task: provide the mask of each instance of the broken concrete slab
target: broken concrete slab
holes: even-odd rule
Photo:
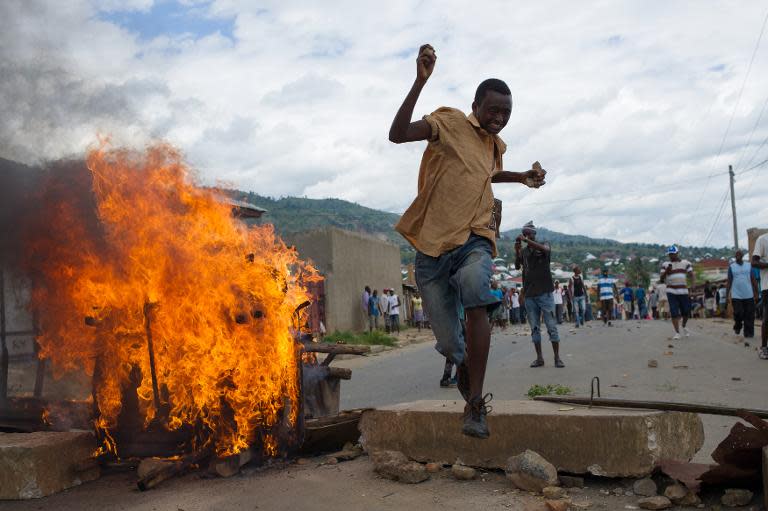
[[[417,401],[365,411],[360,424],[361,442],[366,450],[399,450],[410,458],[425,462],[430,461],[452,464],[458,459],[466,465],[485,468],[503,469],[509,457],[517,455],[528,449],[538,452],[560,471],[575,474],[588,474],[612,477],[641,477],[649,475],[658,461],[662,459],[690,460],[701,447],[704,439],[703,426],[698,414],[605,408],[570,407],[563,412],[560,405],[538,401],[510,401],[494,402],[494,411],[487,418],[491,434],[490,439],[480,440],[461,435],[461,420],[464,404],[457,401]]]
[[[32,433],[0,433],[0,499],[9,500],[41,498],[98,478],[100,473],[98,465],[85,463],[92,455],[96,447],[96,440],[91,432],[34,432]]]

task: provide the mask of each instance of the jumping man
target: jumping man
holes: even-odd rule
[[[488,395],[482,393],[490,342],[488,311],[500,305],[498,300],[490,291],[492,258],[496,253],[495,238],[499,220],[495,214],[492,182],[523,183],[536,188],[544,184],[545,171],[537,164],[530,171],[517,173],[502,170],[502,155],[507,147],[498,135],[510,119],[512,104],[511,92],[503,80],[487,79],[477,87],[470,116],[457,109],[443,107],[417,121],[411,121],[415,105],[435,66],[436,56],[432,46],[424,45],[418,50],[416,79],[392,122],[388,138],[395,143],[428,141],[420,166],[417,196],[395,227],[417,250],[415,265],[417,284],[437,341],[437,350],[457,365],[457,387],[466,401],[463,434],[486,439],[489,433],[486,421]],[[466,342],[461,332],[458,314],[460,305],[466,312]]]

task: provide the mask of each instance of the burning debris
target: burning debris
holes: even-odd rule
[[[104,148],[89,153],[85,164],[57,164],[46,171],[33,196],[34,209],[19,215],[17,258],[12,262],[25,277],[31,290],[30,309],[35,318],[40,356],[49,360],[55,377],[70,371],[84,371],[93,377],[93,407],[102,451],[123,457],[136,444],[167,443],[179,454],[209,453],[222,458],[252,448],[262,456],[275,456],[296,444],[301,416],[301,357],[292,334],[296,329],[294,310],[308,299],[303,283],[317,275],[277,238],[271,226],[247,227],[231,215],[231,205],[221,202],[214,191],[195,186],[192,173],[175,149],[159,144],[142,153]]]

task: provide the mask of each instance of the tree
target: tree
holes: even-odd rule
[[[641,286],[645,288],[649,287],[650,281],[650,274],[648,270],[640,257],[634,257],[626,266],[626,275],[632,284]]]

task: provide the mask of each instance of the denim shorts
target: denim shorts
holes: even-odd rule
[[[456,364],[461,364],[465,355],[465,342],[460,322],[461,310],[479,307],[496,308],[500,303],[499,299],[491,293],[490,284],[492,273],[492,246],[490,240],[472,233],[465,244],[434,258],[417,251],[415,262],[415,273],[417,285],[423,299],[423,308],[426,313],[437,341],[436,350]]]
[[[689,316],[691,308],[690,298],[688,294],[682,295],[667,293],[671,318],[687,317]]]

